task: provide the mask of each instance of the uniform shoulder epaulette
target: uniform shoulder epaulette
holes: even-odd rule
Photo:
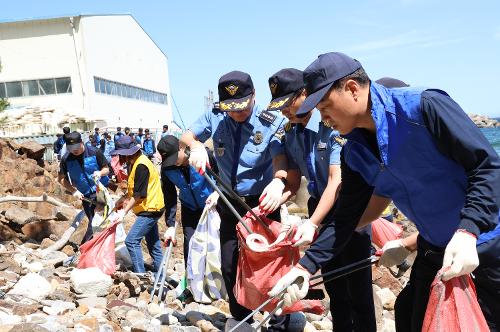
[[[347,139],[340,137],[342,136],[337,135],[335,136],[334,137],[335,142],[341,146],[344,146],[346,144],[347,140]]]

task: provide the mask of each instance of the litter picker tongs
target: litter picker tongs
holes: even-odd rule
[[[170,259],[173,249],[173,241],[169,241],[168,249],[164,253],[161,263],[160,267],[155,277],[153,288],[151,294],[150,300],[152,303],[161,275],[161,281],[158,293],[158,300],[163,303],[162,299],[163,295],[163,290],[167,274],[167,270]],[[175,222],[174,227],[174,235],[177,227],[177,222]]]
[[[377,254],[372,256],[337,269],[318,275],[311,277],[310,281],[321,279],[323,280],[310,284],[311,288],[334,280],[355,272],[369,267],[380,259]],[[275,309],[268,314],[255,328],[257,330],[267,322],[283,305],[283,296],[287,289],[291,285],[287,285],[277,294],[264,302],[230,330],[229,332],[233,332],[245,322],[263,309],[267,305],[276,298],[281,298]]]
[[[251,234],[253,233],[243,219],[239,214],[234,207],[229,201],[226,196],[210,177],[207,173],[214,177],[219,184],[229,193],[234,200],[235,200],[253,216],[269,233],[273,233],[272,232],[269,227],[252,209],[241,197],[217,175],[214,171],[209,168],[207,168],[203,175],[212,188],[216,191],[226,204],[233,214],[242,224],[248,233]]]

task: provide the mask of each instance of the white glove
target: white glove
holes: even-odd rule
[[[175,231],[175,227],[168,227],[168,228],[164,234],[165,242],[171,241],[175,246],[176,244]]]
[[[206,167],[206,165],[209,164],[209,161],[207,152],[203,144],[199,143],[196,143],[191,149],[191,150],[189,158],[189,164],[192,166],[199,172],[201,168],[204,174]]]
[[[266,187],[260,197],[259,201],[261,201],[259,205],[264,211],[268,212],[272,212],[276,210],[280,205],[281,200],[285,186],[283,182],[279,178],[274,178]]]
[[[403,263],[408,256],[411,252],[404,245],[402,239],[396,239],[398,240],[393,240],[386,242],[382,249],[382,254],[379,260],[378,264],[384,266],[389,267]]]
[[[123,221],[126,214],[125,215],[125,210],[123,209],[116,211],[116,219],[114,220],[121,222]]]
[[[468,274],[474,271],[479,264],[479,260],[476,247],[476,243],[477,241],[474,235],[463,231],[456,231],[452,238],[446,247],[443,262],[443,268],[450,266],[449,270],[443,273],[442,278],[443,281],[447,281],[455,277]]]
[[[295,243],[294,242],[293,247],[296,247],[305,246],[311,243],[318,228],[318,226],[311,222],[310,219],[306,219],[298,226],[297,231],[293,239]]]
[[[81,200],[85,197],[84,196],[79,190],[76,190],[73,194],[74,197],[80,200]]]
[[[309,272],[297,267],[293,267],[291,270],[280,279],[268,294],[271,297],[276,295],[286,288],[286,292],[284,296],[284,306],[286,307],[290,306],[294,303],[304,298],[307,294],[309,287],[309,280],[310,276]]]
[[[95,171],[94,173],[93,171],[92,178],[95,182],[98,182],[100,180],[101,176],[101,172],[99,171]]]
[[[206,201],[206,205],[209,209],[215,207],[219,198],[219,194],[215,191],[211,194],[210,194]]]

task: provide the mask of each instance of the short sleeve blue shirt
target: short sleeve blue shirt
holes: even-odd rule
[[[317,110],[313,110],[311,117],[305,127],[300,124],[295,125],[285,132],[285,148],[288,160],[289,169],[298,169],[305,176],[309,183],[314,182],[316,186],[308,186],[309,194],[318,200],[328,184],[329,165],[340,165],[340,153],[342,146],[342,140],[338,132],[323,125],[320,114]]]
[[[218,166],[220,175],[224,182],[232,186],[240,196],[260,195],[266,186],[273,178],[272,158],[285,153],[284,142],[284,132],[283,127],[285,119],[280,113],[260,110],[258,106],[254,106],[252,113],[248,119],[242,123],[235,122],[226,112],[214,111],[208,111],[192,124],[189,129],[201,143],[212,137],[213,141],[215,158]]]

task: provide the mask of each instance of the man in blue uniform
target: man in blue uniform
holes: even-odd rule
[[[158,145],[158,151],[162,158],[161,178],[163,194],[165,202],[166,221],[168,228],[165,234],[165,240],[172,241],[176,245],[175,232],[175,220],[177,208],[177,193],[176,186],[179,190],[179,197],[181,204],[181,221],[184,237],[184,259],[185,265],[187,264],[189,248],[189,242],[196,229],[206,203],[209,196],[214,205],[217,201],[218,195],[210,186],[206,181],[204,177],[197,172],[193,167],[189,165],[188,157],[179,145],[179,141],[175,136],[169,135],[165,135],[160,141]]]
[[[251,207],[259,205],[259,199],[261,209],[270,212],[275,211],[280,205],[285,185],[286,169],[287,161],[284,153],[283,132],[284,118],[279,113],[260,110],[254,103],[255,92],[251,76],[238,70],[221,76],[218,86],[219,107],[202,115],[181,138],[181,142],[190,148],[190,165],[203,172],[208,162],[208,156],[202,143],[211,137],[213,141],[215,156],[221,178]],[[222,221],[220,230],[221,246],[222,273],[229,298],[230,311],[235,320],[241,320],[251,312],[236,301],[233,290],[236,280],[238,253],[238,241],[235,227],[238,221],[225,204],[219,201],[217,207]],[[271,330],[286,330],[285,317],[273,318]],[[246,212],[236,200],[230,198],[230,201],[242,216]],[[269,218],[279,221],[279,213],[272,213]]]
[[[408,284],[398,298],[396,305],[396,326],[398,331],[420,331],[429,296],[430,286],[439,268],[449,268],[441,277],[446,280],[473,272],[479,302],[491,329],[498,331],[500,312],[500,230],[499,225],[500,187],[500,159],[487,140],[463,111],[443,90],[409,88],[389,89],[371,81],[358,61],[340,53],[328,53],[319,56],[305,71],[304,79],[308,96],[298,113],[306,112],[315,107],[320,110],[324,122],[336,129],[348,140],[341,153],[342,185],[331,219],[335,220],[322,229],[318,238],[295,267],[277,283],[271,294],[275,294],[288,285],[285,302],[293,302],[304,296],[307,291],[310,274],[316,272],[323,262],[336,256],[343,248],[356,227],[364,226],[379,216],[391,199],[398,208],[416,224],[418,230],[417,255]]]
[[[156,152],[155,141],[152,139],[150,134],[149,131],[145,134],[145,137],[142,146],[142,150],[145,155],[151,160]]]
[[[340,153],[343,142],[337,131],[322,125],[320,113],[313,108],[299,118],[296,114],[306,97],[302,71],[291,68],[281,70],[269,78],[269,85],[273,98],[267,110],[279,110],[290,120],[285,126],[285,145],[288,161],[287,180],[290,190],[284,195],[294,195],[299,187],[302,174],[307,178],[310,197],[308,203],[309,217],[298,228],[295,238],[296,242],[295,246],[307,245],[312,242],[317,229],[333,206],[341,180]],[[325,288],[331,299],[331,309],[335,331],[376,331],[376,323],[373,299],[371,269],[364,269],[349,276],[326,283]],[[325,263],[320,269],[324,273],[369,257],[371,250],[370,228],[366,229],[354,232],[345,250],[331,261]]]
[[[113,138],[114,144],[115,146],[117,142],[123,135],[124,137],[124,133],[121,131],[121,127],[117,127],[117,131],[114,136]]]
[[[61,160],[59,176],[59,180],[67,190],[71,191],[76,198],[83,200],[82,205],[89,222],[82,243],[88,241],[93,235],[91,223],[94,215],[95,205],[89,202],[96,199],[96,188],[95,181],[98,180],[105,186],[110,182],[108,177],[109,171],[108,162],[100,150],[93,147],[84,146],[81,136],[78,132],[74,132],[65,135],[67,152]]]

